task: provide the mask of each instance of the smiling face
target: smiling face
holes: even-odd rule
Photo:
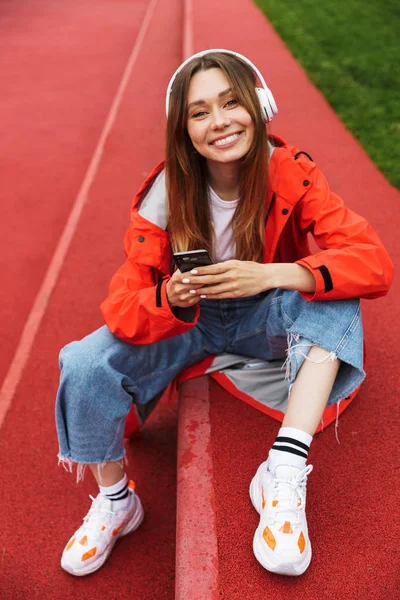
[[[254,125],[250,115],[246,108],[240,104],[226,76],[220,68],[213,68],[205,70],[199,70],[191,79],[188,92],[188,106],[187,131],[194,147],[208,161],[215,163],[233,163],[238,161],[246,155],[252,144],[254,136]]]

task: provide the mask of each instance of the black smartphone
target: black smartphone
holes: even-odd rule
[[[213,262],[207,250],[205,249],[196,250],[183,252],[177,252],[173,254],[174,261],[179,270],[183,273],[191,270],[197,267],[210,265],[214,263]]]

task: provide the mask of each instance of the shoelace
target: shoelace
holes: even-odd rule
[[[89,495],[92,501],[92,505],[87,514],[83,519],[84,527],[84,533],[89,536],[93,539],[97,541],[100,537],[102,532],[101,526],[105,525],[106,527],[111,519],[111,516],[115,514],[101,505],[101,500],[97,496],[96,498],[91,495]],[[99,517],[102,516],[104,520],[101,522],[99,522]]]
[[[274,520],[278,520],[279,513],[286,513],[289,511],[295,515],[295,521],[299,522],[299,512],[304,506],[307,477],[313,469],[313,465],[308,465],[294,477],[290,479],[273,478],[275,497],[279,496],[279,503],[274,512]],[[290,496],[285,497],[288,490],[289,487]]]

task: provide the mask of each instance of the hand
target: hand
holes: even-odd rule
[[[203,285],[201,283],[194,285],[183,284],[182,281],[188,279],[188,273],[181,273],[180,270],[176,270],[166,284],[166,292],[169,303],[171,307],[177,306],[183,308],[187,308],[200,301],[200,295],[196,293],[190,293],[191,289],[195,291]]]
[[[211,299],[240,298],[255,295],[259,293],[276,287],[273,280],[275,273],[275,265],[271,264],[263,264],[251,261],[230,260],[225,262],[202,267],[198,267],[190,272],[185,274],[190,281],[183,286],[189,289],[195,289],[197,297],[204,296]]]

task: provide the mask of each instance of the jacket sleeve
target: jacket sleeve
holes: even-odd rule
[[[149,344],[184,333],[190,329],[196,324],[200,311],[198,305],[187,309],[171,310],[166,293],[166,285],[169,275],[163,277],[158,270],[152,266],[151,261],[155,265],[162,263],[161,257],[156,254],[163,252],[163,246],[157,238],[152,239],[151,233],[147,232],[143,244],[136,244],[137,233],[131,225],[125,237],[125,244],[126,261],[113,276],[110,284],[108,297],[102,302],[100,309],[107,325],[111,332],[123,341],[134,345]],[[136,251],[138,246],[143,247],[142,255]]]
[[[393,264],[377,234],[364,218],[349,209],[337,195],[331,192],[327,183],[321,172],[316,167],[313,174],[313,185],[296,207],[298,213],[296,217],[303,231],[311,233],[322,251],[303,258],[295,262],[307,268],[313,273],[316,283],[315,293],[300,292],[306,300],[329,300],[359,298],[373,299],[385,295],[390,287],[393,277]]]

